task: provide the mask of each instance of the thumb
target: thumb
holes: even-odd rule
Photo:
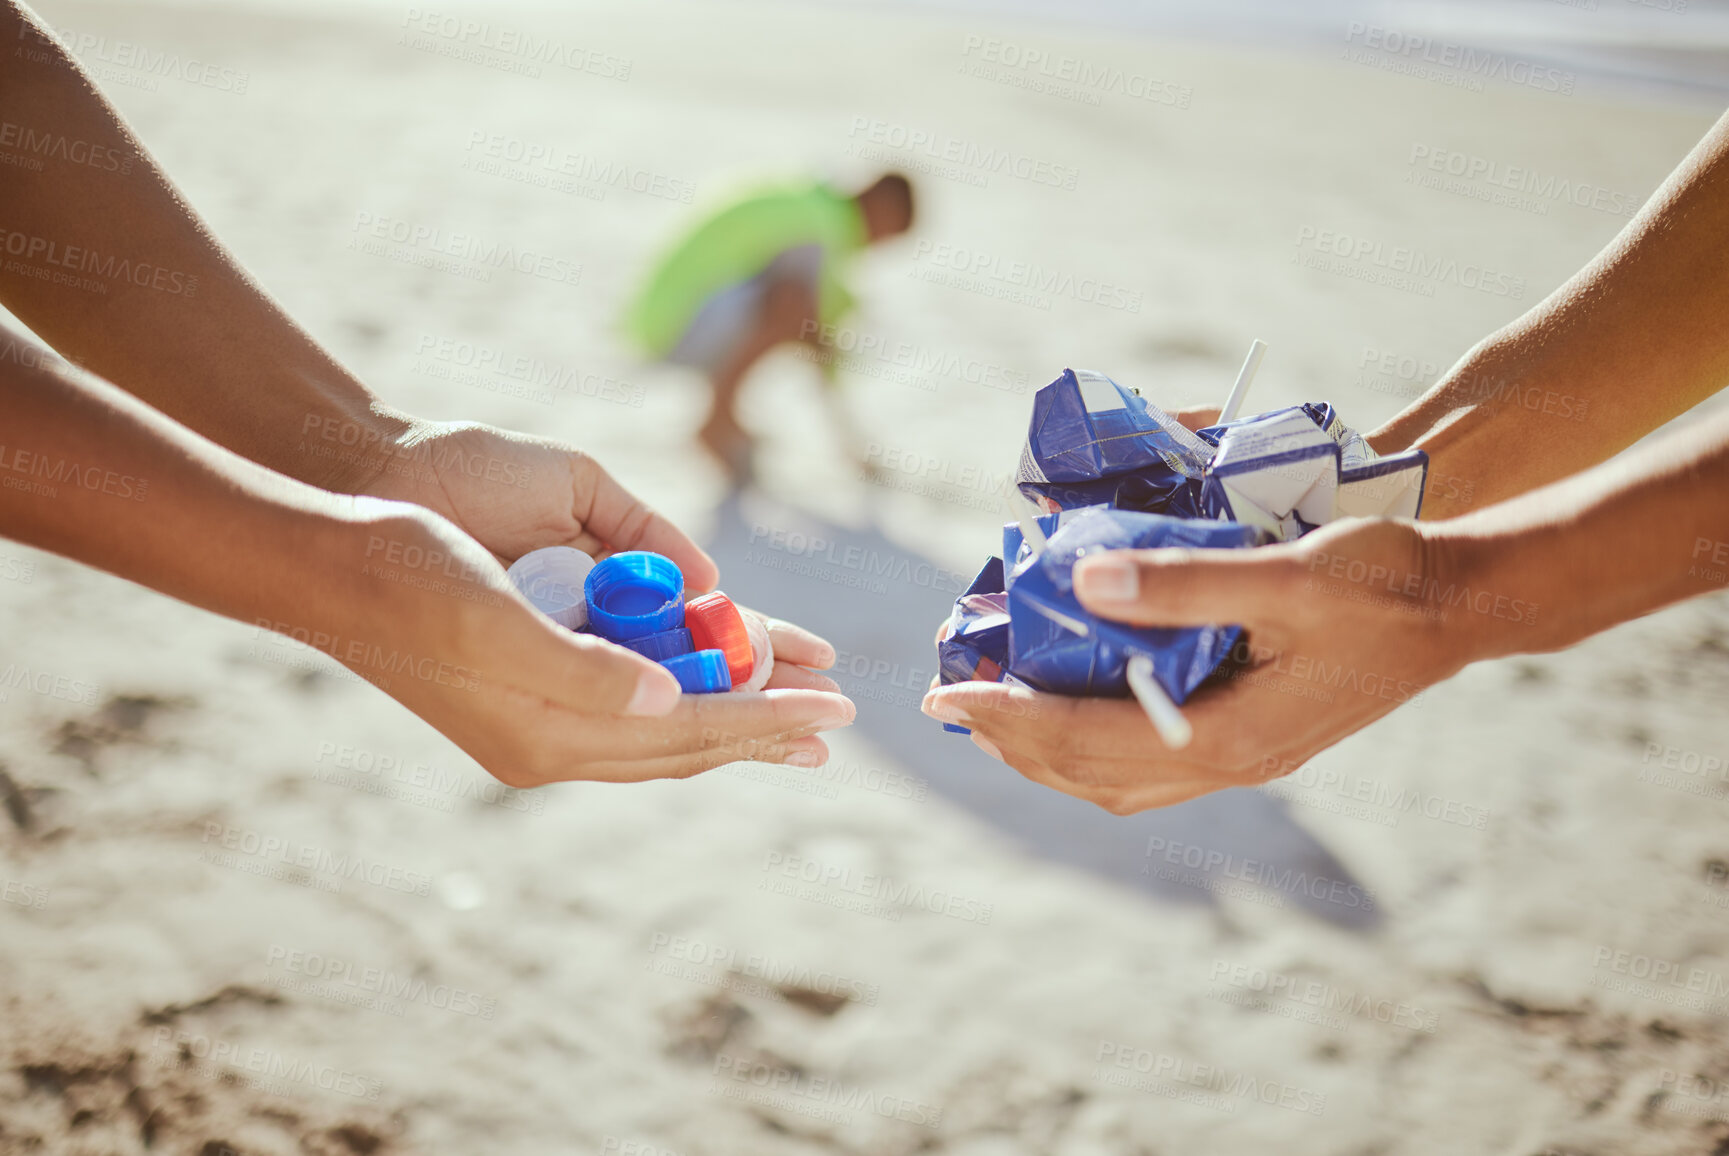
[[[678,704],[682,691],[675,677],[662,666],[641,655],[592,635],[574,633],[523,605],[520,613],[511,613],[508,624],[494,634],[488,649],[499,658],[491,669],[509,671],[509,677],[499,680],[565,707],[587,714],[615,714],[659,717],[670,713]]]
[[[1216,624],[1256,625],[1275,616],[1300,566],[1292,554],[1277,545],[1250,550],[1173,548],[1109,551],[1080,558],[1073,570],[1076,594],[1085,608],[1103,617],[1132,624],[1169,627]]]

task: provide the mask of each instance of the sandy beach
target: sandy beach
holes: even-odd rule
[[[569,439],[706,542],[731,593],[832,637],[860,716],[819,771],[743,763],[684,782],[506,790],[408,711],[315,652],[47,554],[0,543],[0,1154],[234,1156],[449,1154],[1131,1156],[1235,1153],[1568,1156],[1723,1153],[1729,1137],[1729,602],[1718,593],[1610,631],[1569,652],[1475,665],[1283,780],[1124,820],[1033,785],[918,714],[935,623],[995,543],[1033,392],[1068,365],[1099,368],[1169,407],[1220,400],[1252,337],[1269,342],[1255,406],[1327,399],[1364,430],[1399,410],[1475,342],[1538,301],[1611,238],[1721,112],[1703,99],[1398,70],[1362,42],[1304,51],[905,10],[656,0],[474,10],[491,39],[463,40],[396,8],[256,10],[44,1],[39,5],[221,238],[308,329],[396,406]],[[848,405],[884,482],[848,467],[804,359],[778,354],[749,384],[743,418],[763,438],[760,487],[733,498],[691,440],[707,399],[701,381],[634,357],[617,332],[618,311],[649,259],[693,213],[760,173],[815,171],[851,181],[888,166],[910,173],[922,199],[915,233],[861,261],[858,311],[832,338]],[[455,233],[536,253],[530,274],[439,249]],[[1090,86],[1040,75],[1029,49],[1122,78]],[[558,63],[519,50],[525,31],[567,45]],[[1394,249],[1423,253],[1432,276],[1390,268]]]

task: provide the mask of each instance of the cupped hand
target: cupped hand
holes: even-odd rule
[[[363,494],[415,503],[441,515],[486,548],[504,566],[533,549],[557,545],[576,547],[598,559],[625,550],[650,550],[667,556],[681,568],[688,592],[701,593],[714,588],[719,572],[711,558],[676,526],[620,485],[588,454],[560,443],[478,424],[413,421],[406,432],[375,447],[368,479],[358,487]],[[826,669],[836,660],[832,645],[792,623],[757,615],[767,628],[776,660],[767,687],[838,691],[837,684],[812,671]]]
[[[816,767],[828,753],[817,732],[850,725],[855,707],[827,679],[801,667],[834,657],[826,643],[786,623],[771,626],[779,662],[765,692],[683,696],[669,672],[646,658],[593,636],[571,632],[535,611],[514,590],[495,556],[447,520],[420,506],[361,498],[355,523],[342,529],[330,554],[332,565],[347,581],[336,610],[318,617],[334,625],[316,645],[397,699],[456,743],[501,781],[517,788],[575,779],[621,782],[692,775],[741,758]]]
[[[922,707],[931,717],[972,727],[977,745],[1033,780],[1122,814],[1173,804],[1228,787],[1253,785],[1290,773],[1310,758],[1468,664],[1489,616],[1473,608],[1498,605],[1470,592],[1444,540],[1407,521],[1351,519],[1324,527],[1296,542],[1247,550],[1166,549],[1104,552],[1076,563],[1076,590],[1085,607],[1102,617],[1143,625],[1241,624],[1247,632],[1219,677],[1199,689],[1183,708],[1195,736],[1182,750],[1167,750],[1135,701],[1050,695],[998,683],[966,682],[932,689]]]
[[[533,549],[557,545],[576,547],[597,558],[624,550],[651,550],[671,558],[683,571],[687,589],[698,593],[712,589],[719,575],[713,561],[677,527],[615,481],[590,455],[561,443],[478,424],[416,421],[401,435],[375,449],[369,478],[358,489],[363,494],[416,503],[440,514],[476,540],[506,565]]]

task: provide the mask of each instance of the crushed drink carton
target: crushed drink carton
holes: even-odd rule
[[[1344,516],[1416,517],[1420,511],[1428,458],[1420,449],[1381,457],[1325,403],[1288,407],[1191,432],[1163,410],[1102,373],[1070,370],[1038,391],[1017,475],[1018,488],[1044,513],[1032,521],[1046,540],[1035,549],[1017,522],[1005,526],[1002,558],[991,557],[956,603],[938,642],[940,682],[1005,681],[1059,694],[1120,697],[1129,695],[1128,662],[1140,655],[1171,703],[1182,704],[1225,660],[1241,632],[1235,625],[1147,629],[1099,618],[1085,611],[1073,593],[1072,567],[1081,557],[1097,551],[1175,546],[1237,549],[1290,540]]]

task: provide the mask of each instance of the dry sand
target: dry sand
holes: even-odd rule
[[[1713,110],[1582,91],[1567,99],[1492,82],[1480,93],[1331,58],[946,19],[781,7],[616,2],[558,16],[493,10],[499,27],[556,33],[601,55],[596,72],[526,76],[402,43],[401,14],[288,17],[150,6],[43,5],[57,26],[107,39],[85,59],[216,230],[308,327],[398,405],[570,438],[713,542],[729,586],[836,636],[863,713],[825,773],[743,766],[688,782],[498,795],[474,765],[393,702],[305,652],[56,558],[0,546],[0,886],[0,1152],[72,1154],[1019,1153],[1713,1153],[1729,1134],[1729,1059],[1729,839],[1723,828],[1729,682],[1729,602],[1717,595],[1618,629],[1566,654],[1479,665],[1317,760],[1306,778],[1122,821],[1030,786],[915,714],[951,575],[973,569],[996,534],[991,482],[1013,463],[1033,387],[1070,363],[1099,367],[1173,405],[1218,398],[1252,335],[1271,343],[1255,404],[1330,397],[1362,428],[1397,410],[1417,384],[1364,366],[1365,347],[1441,367],[1563,278],[1615,233],[1619,218],[1562,202],[1515,208],[1408,182],[1414,146],[1454,149],[1642,199],[1711,122]],[[765,436],[764,493],[723,504],[717,474],[688,449],[703,397],[685,376],[636,364],[610,329],[622,292],[691,207],[754,171],[815,167],[849,177],[911,156],[869,153],[870,122],[1023,153],[1072,190],[967,166],[924,175],[918,236],[867,261],[855,328],[919,362],[908,378],[868,357],[844,368],[861,430],[904,486],[870,487],[846,469],[800,361],[778,358],[750,387],[746,417]],[[1183,108],[1109,93],[1096,106],[965,73],[967,37],[1005,37],[1186,88]],[[496,271],[488,282],[415,265],[416,250],[351,248],[359,213],[460,231],[582,263],[578,285]],[[1493,269],[1523,281],[1522,302],[1444,282],[1395,288],[1298,264],[1304,229],[1331,230]],[[659,176],[662,197],[602,186],[545,187],[464,166],[473,134],[500,134]],[[443,340],[545,359],[572,383],[549,403],[435,356]],[[99,59],[121,40],[210,60],[247,78],[241,95]],[[1059,271],[1077,287],[1011,302],[1002,281],[957,279],[944,246]],[[841,543],[815,558],[777,530]],[[845,880],[798,888],[790,862]],[[1113,309],[1081,283],[1116,286]]]

